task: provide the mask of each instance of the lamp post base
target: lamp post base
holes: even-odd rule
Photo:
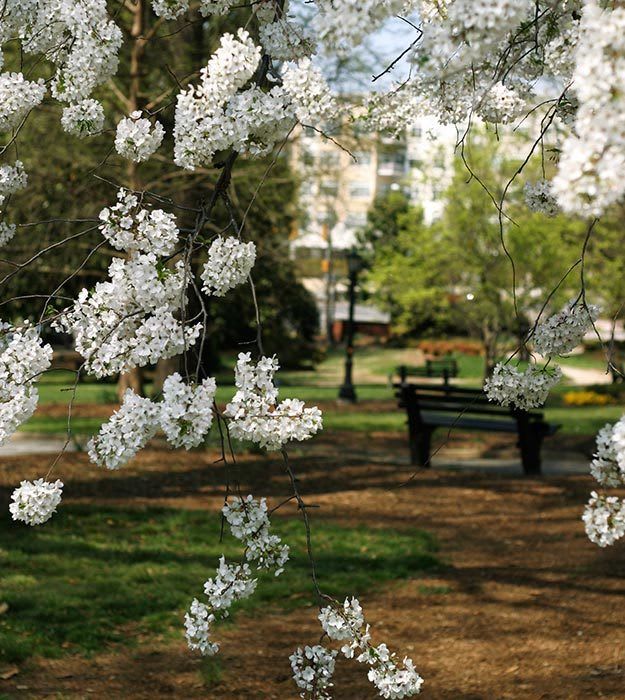
[[[338,398],[339,400],[349,402],[354,404],[357,400],[356,392],[354,386],[350,384],[345,384],[340,387]]]

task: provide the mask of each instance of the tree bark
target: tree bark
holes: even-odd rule
[[[136,0],[134,10],[134,17],[130,33],[133,40],[130,58],[130,78],[128,96],[129,113],[139,108],[139,93],[141,72],[141,60],[144,54],[145,41],[142,37],[145,29],[145,0]],[[126,389],[130,388],[140,396],[144,396],[144,378],[142,368],[136,367],[121,374],[118,381],[117,390],[118,396],[121,402]],[[132,190],[138,190],[140,186],[137,169],[137,164],[132,161],[128,161],[127,168],[127,185]]]

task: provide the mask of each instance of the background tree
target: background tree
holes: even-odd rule
[[[458,157],[452,182],[445,195],[446,204],[442,218],[429,226],[424,225],[420,211],[409,208],[395,217],[391,210],[387,227],[382,220],[389,211],[389,202],[378,203],[370,218],[378,230],[399,231],[388,240],[374,245],[369,279],[379,300],[391,312],[395,331],[406,335],[427,332],[453,331],[479,338],[482,343],[487,373],[491,370],[505,342],[518,342],[526,333],[533,315],[537,314],[542,302],[575,260],[584,237],[584,225],[561,216],[548,218],[543,214],[530,212],[523,200],[521,183],[511,188],[502,230],[491,196],[500,197],[507,172],[513,172],[517,164],[502,157],[495,142],[483,136],[474,140],[468,152],[472,168],[481,178],[469,177],[464,164]],[[564,302],[578,278],[563,284],[551,300],[554,306]],[[512,267],[511,258],[514,263],[514,293]]]

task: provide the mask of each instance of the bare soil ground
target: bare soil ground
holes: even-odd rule
[[[370,437],[348,433],[318,439],[294,452],[292,462],[301,479],[301,489],[309,501],[321,507],[313,510],[313,522],[324,519],[383,528],[419,527],[432,533],[439,541],[445,567],[433,575],[400,582],[361,598],[376,639],[413,658],[426,681],[422,697],[448,700],[625,698],[625,548],[617,546],[601,551],[586,539],[579,517],[592,486],[590,478],[578,476],[534,479],[478,473],[426,470],[400,487],[412,474],[404,462],[405,448],[403,435]],[[234,700],[296,698],[287,657],[298,644],[315,642],[320,634],[313,606],[287,613],[274,610],[237,617],[236,625],[220,630],[222,678],[208,688],[203,681],[198,660],[187,651],[183,641],[164,645],[145,638],[131,648],[111,648],[93,658],[36,659],[10,679],[0,681],[0,697],[20,698],[208,698]],[[146,451],[129,467],[117,473],[104,473],[89,465],[84,455],[70,453],[59,467],[68,500],[128,504],[147,503],[217,511],[223,499],[224,465],[215,462],[217,454]],[[237,470],[243,487],[276,503],[288,493],[288,483],[277,460],[246,454]],[[376,697],[360,665],[342,660],[337,665],[335,700],[366,700]],[[0,507],[5,509],[9,485],[33,475],[34,463],[15,457],[0,464]],[[485,447],[492,452],[501,446],[495,442]]]

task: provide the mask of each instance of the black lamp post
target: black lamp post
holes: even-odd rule
[[[357,400],[356,392],[352,382],[354,327],[355,292],[356,288],[358,274],[361,268],[361,260],[355,249],[352,248],[347,256],[349,281],[349,309],[347,325],[345,370],[344,381],[339,390],[338,398],[345,401],[354,402]]]

